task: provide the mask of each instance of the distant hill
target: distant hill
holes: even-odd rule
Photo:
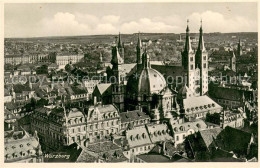
[[[5,40],[17,41],[26,42],[51,43],[49,42],[56,43],[75,43],[79,44],[84,43],[84,44],[89,43],[110,43],[114,41],[115,41],[115,37],[119,35],[117,34],[113,34],[115,35],[108,34],[110,35],[97,35],[75,36],[65,36],[49,37],[45,37],[23,38],[5,38]],[[204,33],[204,36],[205,42],[215,42],[219,40],[223,42],[224,41],[238,41],[238,38],[252,41],[257,42],[257,38],[258,34],[257,32],[248,32],[226,33],[222,33],[217,32],[213,33]],[[179,39],[180,34],[168,33],[141,33],[141,38],[144,39],[155,40],[160,39],[172,41],[177,41],[175,40]],[[121,34],[122,40],[122,41],[126,42],[130,42],[131,41],[135,42],[137,38],[137,33],[133,33],[135,34]],[[198,37],[199,33],[191,33],[191,36],[196,37]],[[181,33],[183,40],[185,36],[185,33]]]

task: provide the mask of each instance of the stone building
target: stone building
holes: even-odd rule
[[[57,149],[63,146],[68,146],[75,142],[83,145],[83,142],[86,138],[87,133],[86,122],[84,114],[78,109],[74,108],[70,109],[66,109],[63,107],[58,107],[50,105],[51,106],[47,106],[40,108],[36,109],[34,113],[31,116],[31,125],[32,131],[37,130],[39,137],[45,148]]]
[[[100,105],[90,106],[87,111],[86,117],[87,129],[87,135],[89,139],[90,142],[94,142],[97,138],[102,139],[111,135],[118,133],[120,130],[120,123],[121,125],[120,116],[118,110],[115,106],[110,104],[111,105]]]
[[[85,57],[84,56],[83,54],[71,53],[58,53],[56,57],[56,64],[60,66],[64,66],[68,64],[74,64],[80,61],[82,61],[80,60]]]

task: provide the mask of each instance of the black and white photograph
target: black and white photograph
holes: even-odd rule
[[[85,163],[170,163],[172,168],[180,163],[188,163],[189,167],[198,162],[206,162],[213,165],[217,162],[242,162],[245,167],[252,162],[258,162],[258,11],[259,1],[245,2],[158,2],[113,2],[94,3],[82,2],[54,3],[4,3],[3,58],[3,90],[4,98],[2,127],[4,131],[1,157],[4,164],[21,163],[40,163],[44,164],[53,163],[74,163],[74,165]]]

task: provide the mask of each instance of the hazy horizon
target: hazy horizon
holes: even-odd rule
[[[172,33],[177,34],[185,32],[188,18],[191,33],[198,33],[201,19],[203,20],[203,27],[204,33],[212,33],[216,32],[225,33],[254,32],[258,32],[257,19],[257,2],[230,2],[208,3],[185,3],[98,3],[86,3],[82,4],[78,3],[70,4],[41,3],[25,4],[5,4],[5,38],[25,38],[50,37],[73,36],[104,35],[114,35],[120,32],[123,34],[130,34],[137,33],[138,31],[146,33]]]
[[[34,38],[51,38],[68,37],[76,37],[93,36],[117,36],[118,34],[118,33],[116,34],[100,34],[84,35],[72,35],[56,36],[43,36],[27,37],[3,37],[6,39],[13,39],[26,38],[24,39],[29,38],[27,39]],[[210,32],[206,33],[203,34],[207,34],[218,33],[224,34],[228,34],[245,33],[259,33],[257,32],[224,32],[226,33],[218,32]],[[139,33],[146,34],[185,34],[185,32],[179,33],[155,33],[157,32],[151,33],[141,32]],[[122,33],[120,32],[121,35],[133,35],[138,33],[139,32],[135,33]],[[199,32],[191,32],[191,34],[199,34]]]

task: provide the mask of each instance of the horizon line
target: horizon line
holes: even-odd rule
[[[55,36],[42,36],[26,37],[4,37],[4,39],[13,39],[24,38],[28,39],[33,38],[47,38],[68,37],[72,37],[89,36],[109,36],[113,35],[117,36],[119,34],[93,34],[91,35],[71,35]],[[250,31],[248,32],[209,32],[205,33],[205,32],[202,34],[209,34],[218,33],[223,34],[240,33],[258,33],[258,31]],[[152,32],[154,33],[143,32],[139,32],[142,34],[186,34],[186,32],[182,33],[160,33]],[[120,32],[121,35],[131,35],[138,34],[138,32],[136,33],[122,33]],[[189,34],[199,34],[199,32],[192,32]]]

